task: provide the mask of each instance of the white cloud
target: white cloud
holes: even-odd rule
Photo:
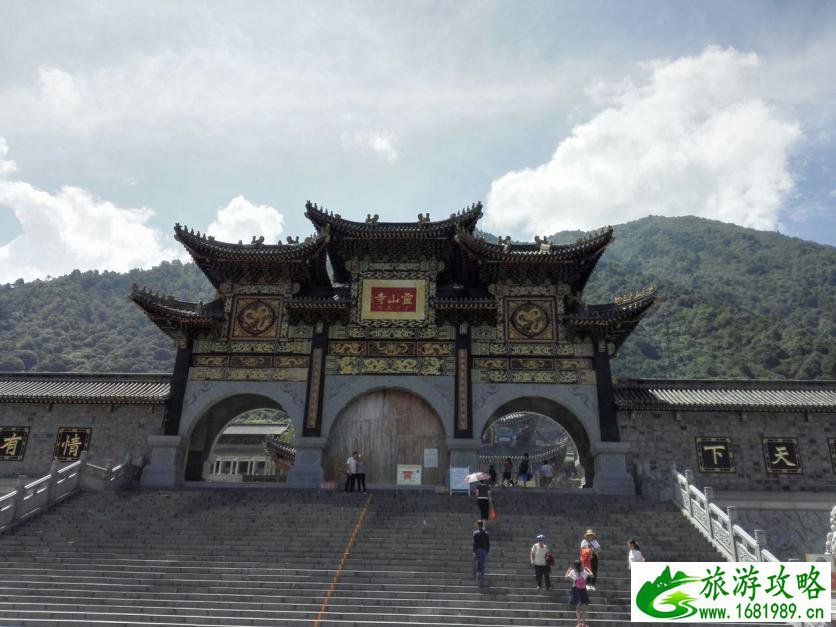
[[[87,270],[91,269],[125,271],[138,267],[147,267],[173,257],[177,254],[158,230],[147,224],[154,212],[146,208],[133,209],[120,207],[95,197],[87,190],[65,185],[54,194],[36,188],[27,182],[0,179],[0,205],[10,207],[22,227],[22,233],[0,248],[0,282],[10,282],[20,278],[28,280],[64,274],[75,269]],[[0,173],[14,171],[13,162],[4,160],[8,147],[0,137]]]
[[[787,161],[802,132],[796,123],[783,119],[760,95],[758,56],[709,46],[700,55],[644,65],[642,78],[629,78],[608,86],[595,85],[594,95],[605,107],[586,123],[576,126],[545,164],[508,173],[492,182],[487,199],[485,226],[495,232],[525,236],[548,234],[565,229],[590,229],[651,215],[697,215],[761,229],[777,228],[782,201],[795,185]]]
[[[0,177],[10,174],[16,171],[17,167],[14,161],[6,159],[8,152],[8,146],[5,138],[0,137]]]
[[[399,157],[398,153],[393,144],[392,138],[389,132],[372,130],[366,131],[343,132],[342,137],[342,142],[344,147],[349,150],[358,149],[363,152],[374,155],[379,159],[388,163],[393,163],[397,161]]]
[[[253,236],[264,236],[266,244],[274,244],[283,230],[284,222],[284,216],[276,209],[267,205],[255,205],[242,196],[237,196],[230,201],[227,206],[219,209],[216,218],[207,229],[207,233],[220,241],[231,242],[241,241],[246,244],[250,243]]]

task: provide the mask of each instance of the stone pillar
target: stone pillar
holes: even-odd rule
[[[471,472],[476,472],[479,468],[479,451],[481,447],[481,443],[479,439],[473,438],[447,438],[447,444],[449,455],[449,467],[468,467]],[[445,484],[449,483],[449,470],[445,472]]]
[[[595,471],[593,489],[596,494],[609,495],[635,495],[635,480],[627,470],[626,457],[630,449],[630,442],[594,442],[591,447],[591,451],[594,458]]]
[[[289,468],[287,484],[294,487],[312,487],[319,488],[324,478],[323,464],[325,447],[327,439],[322,437],[295,437],[292,444],[296,449],[295,463]],[[340,482],[342,477],[329,477],[328,479]]]
[[[182,437],[178,435],[148,435],[148,445],[151,450],[151,457],[150,461],[143,470],[140,483],[143,487],[166,488],[174,487],[182,483],[183,463]]]

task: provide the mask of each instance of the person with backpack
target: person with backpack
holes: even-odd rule
[[[476,563],[476,575],[479,587],[483,587],[485,575],[487,557],[490,549],[490,542],[489,535],[485,529],[482,520],[476,522],[476,529],[473,533],[473,552]]]
[[[590,603],[589,595],[587,591],[588,587],[587,583],[588,579],[591,575],[591,571],[582,565],[581,560],[575,560],[570,568],[566,572],[565,577],[572,580],[572,586],[569,600],[571,605],[575,606],[577,622],[577,627],[587,627],[586,614],[587,608]]]
[[[580,554],[580,559],[584,567],[590,570],[591,575],[586,583],[589,590],[595,591],[595,585],[597,581],[598,565],[598,557],[601,547],[597,540],[597,534],[591,529],[587,529],[584,535],[584,538],[581,543]]]
[[[551,589],[550,570],[550,565],[554,563],[554,559],[550,553],[548,547],[545,543],[545,537],[542,533],[536,536],[537,541],[532,547],[530,551],[530,563],[534,566],[537,585],[536,589],[540,591],[543,581],[545,577],[545,585],[547,591]]]
[[[628,570],[631,570],[632,563],[637,562],[644,562],[645,559],[641,552],[638,544],[635,539],[630,539],[628,542]]]

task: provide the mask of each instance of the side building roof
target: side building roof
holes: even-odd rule
[[[687,380],[642,379],[621,381],[613,386],[617,409],[630,410],[709,411],[760,411],[771,412],[794,411],[819,412],[836,412],[836,380],[812,381],[717,380]]]
[[[619,381],[614,386],[617,409],[701,411],[714,410],[775,412],[782,411],[836,412],[836,380],[803,381],[727,380],[696,380],[635,379]],[[0,403],[34,403],[135,404],[163,403],[168,399],[171,375],[167,373],[150,373],[136,374],[124,373],[102,374],[70,373],[0,373]]]
[[[37,373],[0,373],[0,403],[50,403],[105,404],[160,404],[165,403],[169,395],[171,375],[164,373],[134,374]]]

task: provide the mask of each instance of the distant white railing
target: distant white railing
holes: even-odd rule
[[[672,470],[673,500],[701,533],[730,561],[751,562],[761,561],[776,562],[781,561],[766,549],[766,533],[761,530],[755,530],[753,537],[736,523],[737,513],[735,506],[728,507],[725,512],[713,502],[713,489],[706,486],[702,492],[694,485],[693,470],[686,470],[683,476],[674,466]]]
[[[80,460],[63,466],[54,461],[49,474],[28,483],[24,477],[19,478],[15,490],[0,497],[0,534],[42,512],[80,490],[97,491],[120,489],[132,480],[127,456],[122,464],[114,466],[112,460],[108,460],[105,466],[97,466],[87,461],[87,453],[83,452]]]

